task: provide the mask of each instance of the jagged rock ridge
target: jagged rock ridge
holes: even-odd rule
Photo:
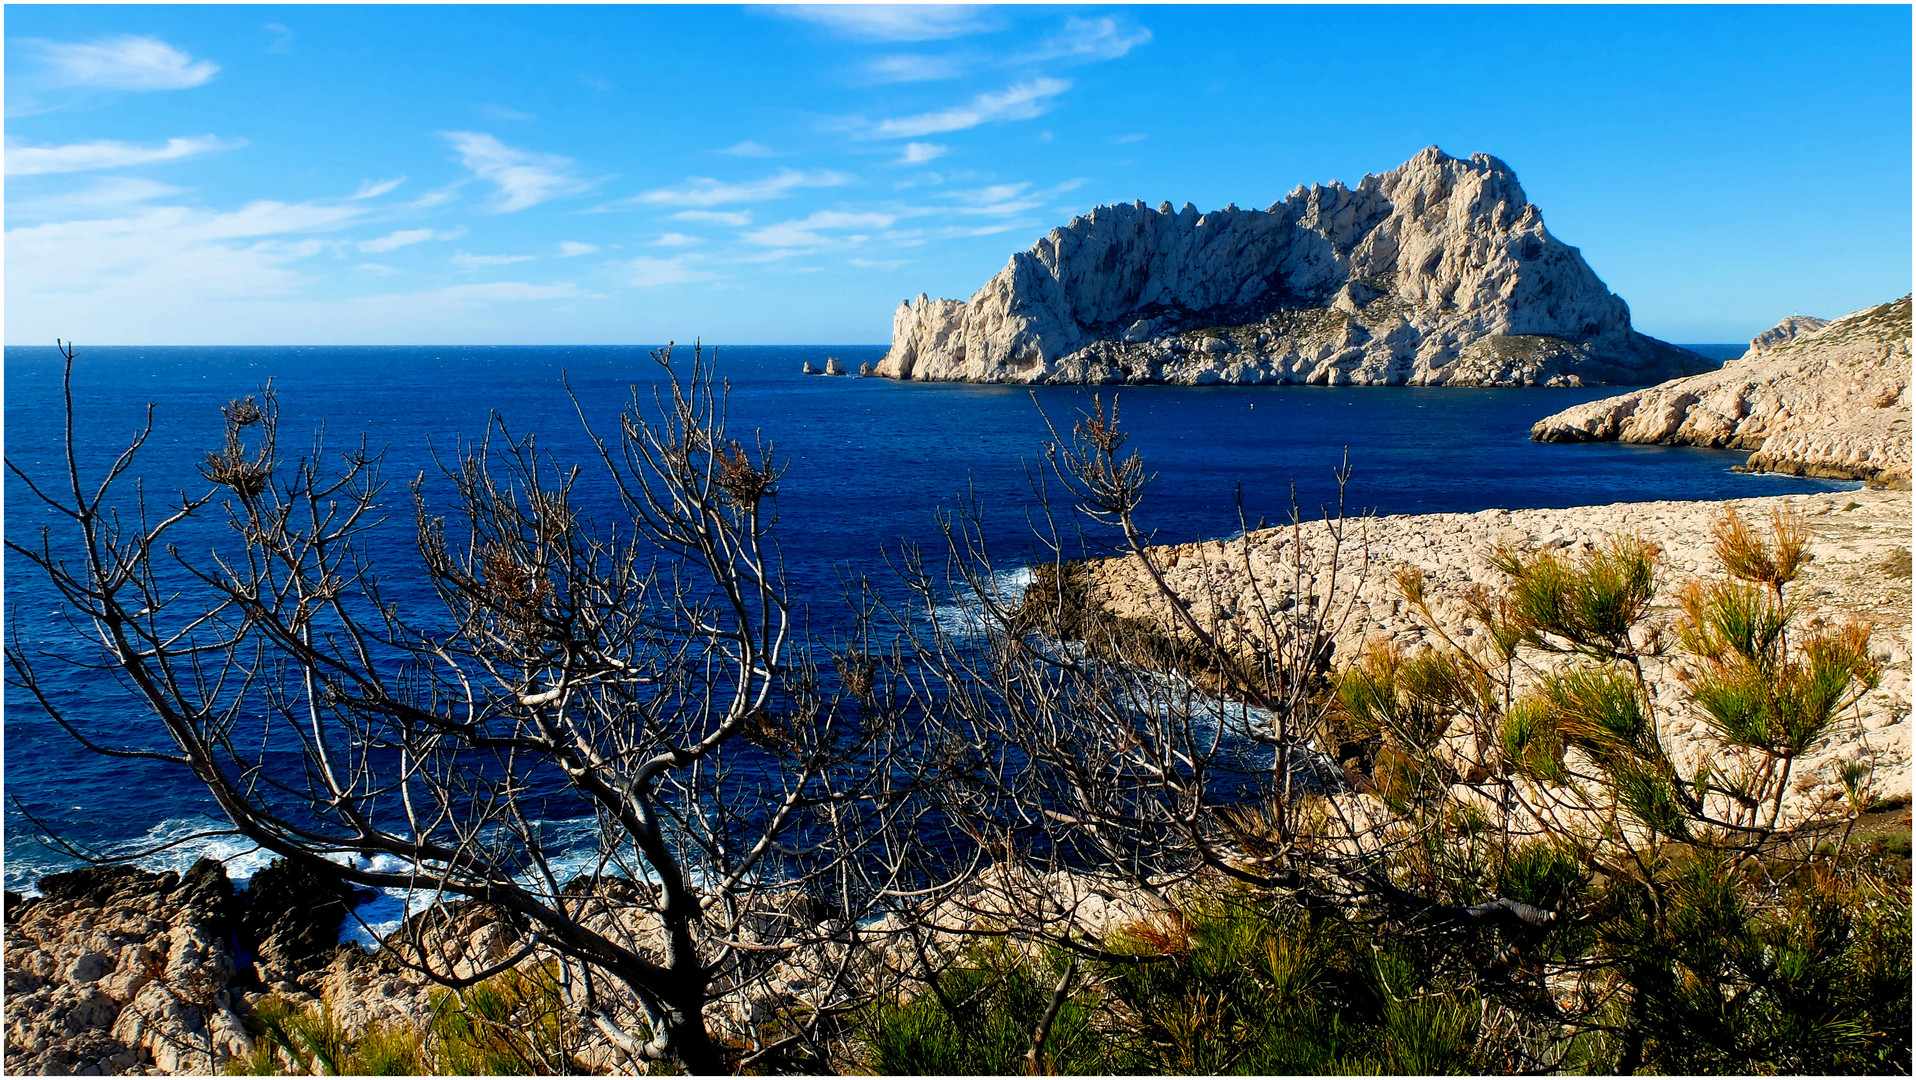
[[[1353,189],[1339,183],[1298,189],[1266,210],[1147,208],[1143,203],[1098,207],[1018,254],[967,302],[920,297],[897,308],[890,351],[875,373],[893,378],[1036,383],[1252,383],[1522,385],[1641,384],[1713,368],[1707,359],[1633,331],[1627,305],[1604,286],[1576,251],[1550,235],[1507,164],[1485,154],[1460,161],[1431,146],[1389,173],[1367,176]]]
[[[1748,469],[1863,480],[1875,485],[1908,488],[1911,478],[1911,297],[1906,297],[1829,322],[1791,318],[1752,340],[1750,351],[1716,371],[1596,401],[1549,416],[1533,425],[1532,439],[1550,442],[1613,441],[1691,445],[1752,451]]]

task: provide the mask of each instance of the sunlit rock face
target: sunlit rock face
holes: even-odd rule
[[[1460,161],[1431,146],[1390,172],[1367,176],[1353,189],[1339,183],[1298,189],[1266,210],[1149,208],[1142,203],[1098,207],[1018,254],[967,302],[920,297],[897,308],[890,351],[875,373],[893,378],[1036,383],[1551,385],[1642,384],[1713,368],[1705,358],[1633,331],[1627,305],[1604,286],[1575,250],[1552,237],[1508,166],[1487,154]]]
[[[1617,441],[1751,450],[1748,469],[1861,480],[1880,486],[1908,488],[1911,481],[1911,297],[1905,298],[1859,311],[1832,322],[1793,316],[1752,340],[1750,350],[1721,369],[1577,406],[1536,422],[1532,438],[1549,442]]]

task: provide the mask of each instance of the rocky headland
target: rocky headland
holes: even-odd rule
[[[1334,669],[1341,669],[1374,644],[1390,641],[1411,649],[1434,641],[1391,579],[1400,566],[1423,570],[1434,610],[1447,628],[1465,626],[1472,589],[1498,587],[1504,579],[1491,560],[1497,544],[1585,552],[1614,535],[1633,534],[1661,545],[1660,586],[1650,619],[1670,639],[1678,592],[1687,579],[1722,578],[1713,553],[1712,522],[1731,506],[1761,529],[1778,507],[1805,514],[1810,527],[1812,560],[1791,589],[1803,623],[1813,628],[1852,617],[1872,626],[1872,654],[1884,667],[1880,685],[1797,763],[1799,778],[1784,805],[1786,821],[1820,808],[1840,790],[1839,766],[1859,759],[1868,766],[1877,797],[1907,799],[1911,791],[1911,503],[1903,493],[1864,491],[1709,502],[1644,502],[1570,508],[1395,516],[1351,521],[1337,564],[1340,584],[1333,611],[1352,605],[1335,638]],[[1278,612],[1289,609],[1294,580],[1304,595],[1325,593],[1331,568],[1328,525],[1321,522],[1256,532],[1235,541],[1210,541],[1149,549],[1153,560],[1199,625],[1216,626],[1221,640],[1245,642],[1268,634],[1259,602]],[[1187,637],[1163,596],[1134,557],[1124,556],[1074,565],[1086,602],[1119,619],[1140,622],[1162,634]],[[1649,660],[1645,668],[1660,706],[1660,733],[1678,767],[1688,770],[1715,747],[1702,720],[1684,704],[1683,670],[1675,653]],[[1305,569],[1294,577],[1293,555],[1301,544]]]
[[[1575,249],[1550,234],[1508,165],[1483,153],[1462,161],[1430,146],[1396,169],[1366,177],[1352,189],[1336,182],[1299,189],[1263,211],[1229,207],[1208,213],[1140,203],[1098,207],[1018,253],[967,302],[920,297],[897,308],[890,351],[874,373],[898,379],[1031,383],[1542,385],[1638,385],[1712,369],[1712,361],[1632,330],[1627,304],[1608,290]]]
[[[1691,445],[1752,451],[1746,467],[1752,470],[1863,480],[1873,485],[1907,489],[1911,482],[1911,297],[1906,297],[1831,321],[1793,316],[1752,340],[1749,351],[1718,370],[1592,402],[1546,417],[1532,428],[1532,438],[1549,442],[1613,441]]]

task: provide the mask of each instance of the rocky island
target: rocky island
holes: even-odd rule
[[[890,351],[874,373],[896,379],[1031,383],[1095,383],[1551,386],[1637,385],[1710,370],[1712,361],[1632,330],[1627,304],[1607,289],[1577,251],[1550,234],[1508,165],[1486,154],[1456,159],[1432,146],[1389,172],[1366,176],[1353,189],[1338,182],[1302,188],[1263,211],[1229,207],[1202,215],[1192,206],[1104,205],[1052,232],[1010,262],[968,301],[920,297],[897,308]]]
[[[1863,480],[1873,485],[1908,489],[1911,481],[1911,298],[1907,296],[1830,321],[1793,316],[1752,340],[1748,353],[1715,371],[1592,402],[1544,418],[1532,428],[1532,439],[1549,442],[1615,441],[1699,446],[1753,451],[1747,465],[1750,470]]]

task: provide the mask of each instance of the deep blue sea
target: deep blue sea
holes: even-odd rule
[[[1746,455],[1683,448],[1532,444],[1528,426],[1543,415],[1617,391],[1613,389],[1544,389],[1148,387],[1120,390],[1121,420],[1153,473],[1143,516],[1163,543],[1230,535],[1248,523],[1287,521],[1293,493],[1307,518],[1336,498],[1335,470],[1348,448],[1350,509],[1394,513],[1545,507],[1656,499],[1702,499],[1840,489],[1854,484],[1732,472]],[[649,386],[658,372],[644,347],[108,347],[83,349],[73,378],[82,469],[97,472],[138,428],[150,401],[156,430],[133,468],[154,503],[202,485],[194,466],[220,440],[220,405],[273,379],[281,405],[281,458],[297,457],[323,424],[330,453],[366,436],[384,458],[393,513],[388,542],[376,549],[387,582],[404,578],[414,551],[406,483],[419,472],[436,475],[432,454],[484,433],[495,412],[516,432],[534,432],[559,459],[587,462],[580,422],[562,376],[596,424],[616,417],[632,385]],[[883,356],[883,346],[718,348],[716,368],[731,383],[730,428],[736,437],[771,441],[787,465],[778,496],[779,534],[793,590],[810,604],[814,628],[831,626],[844,574],[887,575],[882,555],[906,542],[941,551],[937,513],[969,498],[986,508],[985,533],[1001,567],[1033,558],[1031,478],[1048,435],[1041,410],[1067,432],[1094,390],[905,383],[801,375],[801,364],[838,356],[850,370]],[[81,749],[10,685],[5,698],[5,883],[16,891],[75,861],[42,845],[14,800],[94,849],[177,835],[205,823],[210,802],[190,778],[147,763],[101,759]],[[5,349],[5,456],[30,476],[63,482],[59,356],[51,347]],[[7,633],[30,648],[59,643],[66,633],[52,591],[11,551],[5,559]],[[70,668],[49,675],[93,720],[137,733],[146,721],[108,675]],[[51,519],[11,473],[5,482],[7,538],[24,542]],[[240,846],[211,841],[153,858],[152,864],[182,868],[204,851],[232,857],[236,877],[259,863]],[[1719,359],[1741,353],[1742,346],[1691,346]]]

